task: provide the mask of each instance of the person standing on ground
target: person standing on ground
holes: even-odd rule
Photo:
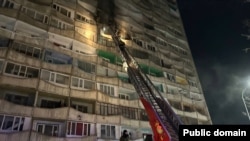
[[[124,130],[122,136],[120,137],[120,141],[129,141],[129,136],[127,130]]]

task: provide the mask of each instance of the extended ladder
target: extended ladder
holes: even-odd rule
[[[116,45],[121,56],[123,61],[125,61],[128,65],[127,71],[130,79],[136,90],[139,95],[141,101],[144,106],[147,113],[149,117],[149,121],[154,134],[154,141],[177,141],[179,140],[178,133],[179,129],[179,125],[182,124],[182,123],[171,107],[157,90],[146,74],[143,73],[136,62],[126,49],[125,44],[120,38],[119,35],[110,29],[112,34],[112,37]]]

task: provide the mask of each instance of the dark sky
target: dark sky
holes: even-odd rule
[[[241,36],[241,34],[247,34],[248,30],[243,23],[245,19],[250,18],[250,3],[246,3],[242,0],[178,0],[179,8],[189,43],[202,86],[212,120],[213,124],[249,124],[250,122],[247,117],[242,114],[245,110],[241,97],[242,90],[246,85],[246,79],[250,74],[250,49],[248,54],[241,50],[250,47],[250,41],[245,37]]]

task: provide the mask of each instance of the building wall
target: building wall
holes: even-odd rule
[[[0,138],[5,141],[52,140],[64,141],[103,140],[118,140],[123,129],[128,129],[131,133],[131,140],[142,140],[142,134],[152,134],[145,111],[127,74],[120,56],[109,34],[105,29],[105,18],[111,16],[121,31],[121,38],[126,44],[128,49],[140,66],[143,72],[147,74],[153,83],[185,124],[212,124],[200,84],[188,45],[176,4],[172,2],[147,0],[148,1],[130,0],[126,1],[120,0],[113,1],[114,9],[107,14],[104,9],[97,11],[98,7],[106,8],[101,1],[79,0],[70,1],[64,0],[1,0],[0,5],[0,107]]]

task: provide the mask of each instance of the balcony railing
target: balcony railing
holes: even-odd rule
[[[43,47],[45,45],[45,41],[47,41],[43,38],[30,37],[23,35],[19,34],[15,34],[14,39],[14,40],[29,44],[35,45],[39,47]]]
[[[7,133],[0,133],[0,140],[3,141],[28,141],[29,139],[29,133],[30,135],[29,131],[20,131],[22,132]]]
[[[68,107],[58,108],[48,109],[50,108],[41,108],[35,107],[34,109],[33,116],[38,118],[42,118],[57,119],[62,119],[66,120],[67,119],[68,111]]]
[[[18,10],[17,9],[13,9],[5,8],[0,7],[0,13],[1,15],[5,15],[9,17],[16,18],[18,13]]]
[[[97,119],[96,120],[97,123],[101,123],[108,124],[106,123],[113,124],[120,124],[120,116],[117,115],[113,116],[108,116],[96,115]]]
[[[7,47],[0,47],[0,57],[3,58],[4,58],[8,49]]]
[[[9,85],[14,86],[27,88],[31,88],[35,89],[37,85],[38,79],[36,78],[20,78],[9,76],[0,76],[0,85]]]
[[[72,75],[83,78],[90,80],[95,80],[96,76],[94,74],[90,73],[88,73],[82,70],[77,67],[73,67],[72,73],[74,73]]]
[[[51,70],[58,72],[64,73],[68,74],[71,73],[71,66],[73,65],[69,64],[55,64],[44,62],[42,64],[42,68],[43,68]]]
[[[134,128],[138,128],[136,129],[140,128],[140,121],[138,120],[134,120],[126,118],[122,116],[121,117],[121,125],[123,125],[128,126]]]
[[[32,107],[25,106],[12,103],[5,100],[0,99],[0,112],[3,113],[9,114],[12,115],[16,115],[29,116],[27,117],[31,116],[32,112]],[[1,136],[0,138],[1,140]]]
[[[96,100],[97,95],[97,91],[95,90],[87,90],[73,89],[72,87],[71,91],[70,96],[76,98],[86,99],[91,100]]]
[[[23,13],[20,13],[19,17],[17,18],[20,20],[24,22],[32,25],[36,27],[43,28],[41,29],[47,30],[48,29],[48,25],[39,21],[36,20]]]
[[[13,33],[14,32],[10,30],[5,28],[0,27],[0,32],[1,36],[9,39],[12,39]]]
[[[38,89],[41,91],[49,93],[51,93],[63,96],[69,96],[69,90],[68,86],[60,86],[60,84],[58,84],[46,81],[40,80]]]
[[[105,77],[97,76],[96,81],[100,83],[103,83],[113,85],[118,85],[119,79],[120,78],[114,77]]]
[[[10,60],[21,63],[27,65],[35,67],[40,67],[41,65],[41,63],[39,59],[31,57],[29,57],[21,53],[19,53],[13,50],[9,50],[7,58]]]
[[[72,108],[70,108],[69,113],[69,118],[67,119],[76,121],[79,120],[85,122],[92,123],[96,123],[96,116],[95,114],[83,113]]]

